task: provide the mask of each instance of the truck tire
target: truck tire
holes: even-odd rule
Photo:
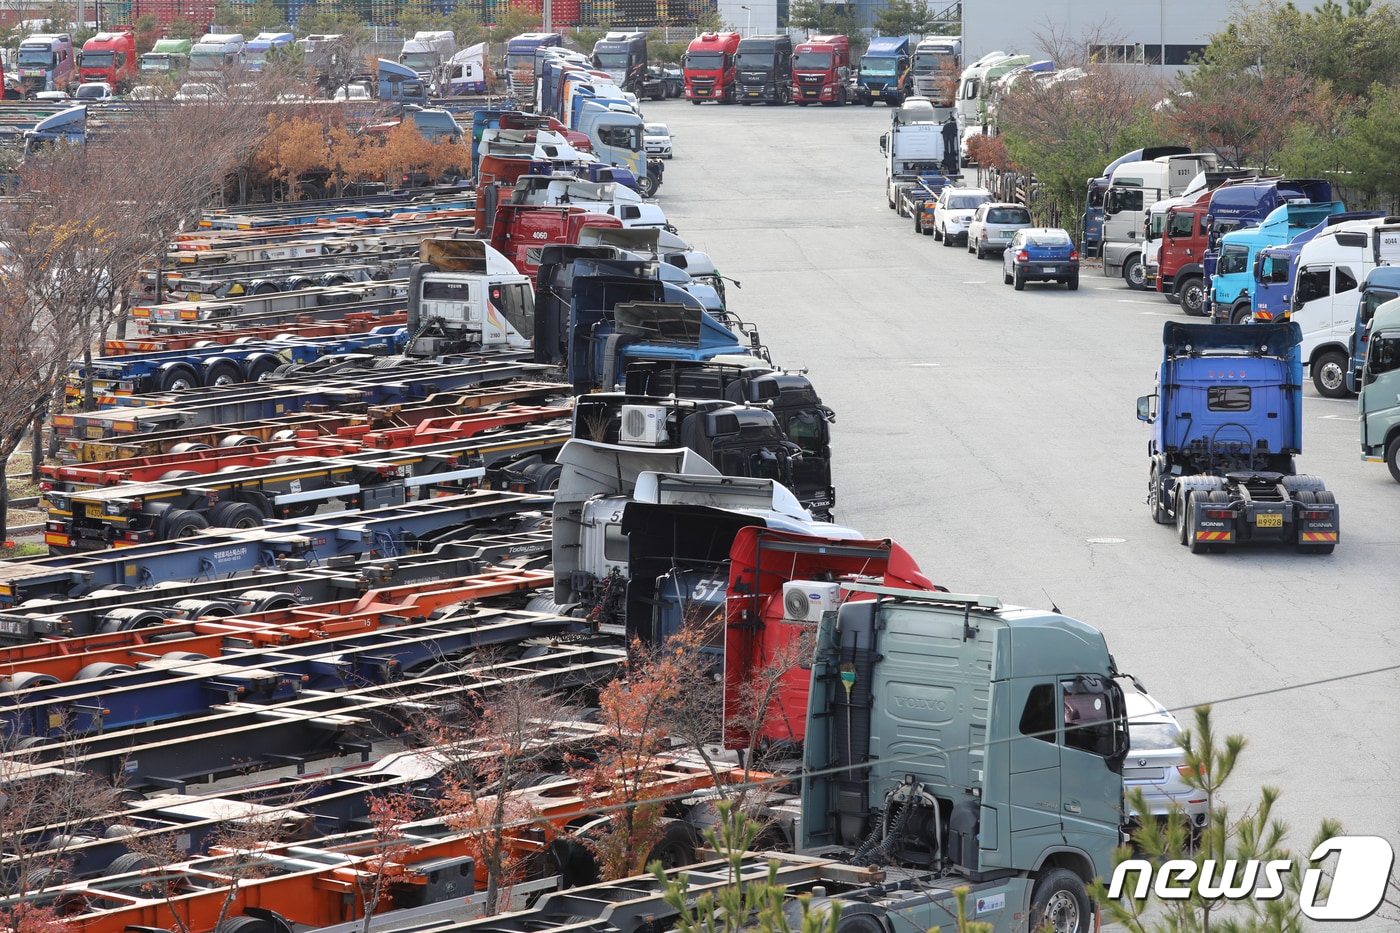
[[[217,504],[209,513],[208,522],[210,526],[235,529],[248,529],[261,526],[263,522],[262,512],[254,505],[245,502],[231,501]]]
[[[164,370],[160,377],[160,391],[180,391],[194,388],[200,385],[197,374],[189,366],[177,365]]]
[[[678,868],[694,864],[696,860],[696,844],[698,840],[693,828],[683,820],[675,820],[666,826],[663,836],[652,848],[644,863],[649,865],[654,861],[659,861],[665,869]]]
[[[874,102],[873,97],[868,97],[862,100],[864,105],[868,107],[872,107]]]
[[[645,197],[653,197],[656,192],[656,185],[655,181],[648,173],[637,178],[638,193]]]
[[[1241,302],[1232,307],[1229,317],[1229,323],[1237,325],[1248,323],[1252,318],[1252,305]]]
[[[1159,524],[1166,524],[1172,522],[1172,516],[1166,508],[1161,496],[1160,470],[1155,465],[1150,469],[1149,478],[1148,502],[1153,521]]]
[[[1137,290],[1145,290],[1145,269],[1139,256],[1132,256],[1127,259],[1123,267],[1123,279],[1130,289]]]
[[[1202,278],[1198,276],[1188,276],[1178,282],[1177,291],[1180,296],[1180,305],[1184,313],[1191,316],[1200,316],[1204,314],[1205,287]]]
[[[165,515],[162,521],[162,537],[167,540],[189,537],[209,527],[209,522],[201,514],[189,510],[177,509],[171,509]]]
[[[1190,507],[1190,492],[1182,491],[1176,496],[1175,525],[1179,543],[1184,546],[1189,543],[1189,527],[1188,514]]]
[[[1049,871],[1036,883],[1032,897],[1029,929],[1038,930],[1049,928],[1057,933],[1087,933],[1092,927],[1092,913],[1090,901],[1083,882],[1075,873],[1067,869],[1057,868]]]
[[[1334,399],[1346,398],[1349,394],[1346,387],[1346,378],[1348,359],[1338,350],[1328,350],[1315,359],[1311,365],[1312,378],[1316,389],[1322,397]]]
[[[1386,464],[1394,481],[1400,482],[1400,434],[1387,443],[1384,456]]]

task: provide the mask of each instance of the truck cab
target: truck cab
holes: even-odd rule
[[[857,100],[867,106],[872,106],[877,99],[882,100],[889,106],[899,106],[912,91],[910,44],[907,37],[885,37],[871,39],[865,53],[859,60],[857,83]]]
[[[139,63],[139,71],[143,77],[162,77],[181,73],[187,69],[192,42],[188,39],[167,39],[157,39],[151,51],[140,56]]]
[[[123,93],[135,83],[138,64],[134,34],[128,31],[118,32],[101,32],[86,41],[78,57],[79,70],[83,82],[105,82],[119,93]]]
[[[1104,201],[1104,216],[1101,251],[1105,276],[1122,277],[1131,289],[1146,289],[1146,270],[1143,259],[1144,230],[1150,206],[1158,201],[1191,193],[1193,184],[1203,189],[1206,185],[1204,173],[1216,166],[1219,157],[1212,153],[1194,153],[1161,157],[1155,160],[1123,163],[1114,169]]]
[[[814,36],[795,48],[792,62],[794,97],[800,107],[815,102],[827,105],[843,105],[848,102],[850,67],[849,39],[845,35]]]
[[[536,61],[538,49],[562,47],[563,39],[559,33],[525,33],[507,40],[504,62],[510,94],[521,103],[533,101],[536,75]]]
[[[1365,361],[1373,317],[1381,305],[1400,297],[1400,266],[1380,265],[1373,269],[1367,276],[1361,287],[1356,318],[1353,325],[1351,340],[1350,366],[1347,378],[1347,388],[1353,394],[1359,393],[1364,380]]]
[[[958,83],[956,104],[958,124],[965,134],[977,126],[986,126],[988,121],[988,108],[993,96],[996,81],[1008,73],[1023,66],[1030,65],[1032,61],[1031,56],[995,51],[985,55],[963,71]]]
[[[241,70],[244,60],[245,37],[237,33],[226,34],[208,33],[193,45],[190,52],[189,77],[207,80],[221,77],[232,71]]]
[[[296,37],[293,33],[262,32],[246,43],[244,64],[250,72],[260,72],[269,58],[274,59],[296,43]]]
[[[737,74],[735,68],[735,59],[741,38],[738,32],[712,33],[701,34],[690,42],[685,57],[683,71],[686,98],[696,105],[708,100],[715,100],[721,103],[733,103],[737,98]]]
[[[645,33],[616,31],[608,33],[595,43],[592,55],[594,67],[603,71],[623,90],[639,94],[646,75],[648,55]]]
[[[746,106],[760,100],[769,104],[786,104],[793,99],[793,43],[790,37],[782,35],[748,37],[741,40],[735,57],[738,85],[738,101]]]
[[[411,70],[430,88],[435,88],[442,79],[447,63],[457,51],[455,33],[449,30],[436,31],[417,31],[412,38],[405,41],[398,60],[400,64]]]
[[[1048,928],[1053,908],[1056,928],[1091,930],[1093,913],[1085,888],[1094,878],[1109,876],[1123,821],[1123,761],[1129,750],[1123,693],[1103,635],[1090,626],[1054,612],[1008,607],[995,597],[901,590],[851,583],[837,611],[822,613],[817,624],[803,762],[799,851],[814,855],[879,853],[880,862],[906,870],[923,870],[917,897],[877,896],[856,902],[889,917],[875,929],[922,930],[947,924],[953,888],[973,884],[978,918],[1000,931]]]
[[[26,94],[32,95],[42,91],[65,90],[75,76],[74,51],[70,34],[34,34],[21,40],[16,54],[15,63],[21,84]]]
[[[962,67],[962,36],[928,36],[920,40],[915,48],[911,66],[913,78],[913,91],[916,95],[930,99],[939,110],[938,117],[942,120],[953,114]]]
[[[412,338],[405,352],[412,356],[432,357],[491,348],[529,350],[534,331],[534,297],[531,279],[518,273],[509,259],[480,239],[425,239],[420,246],[420,262],[410,269],[407,326]]]
[[[1369,462],[1385,462],[1394,481],[1400,482],[1400,300],[1393,298],[1377,305],[1366,329],[1366,346],[1364,358],[1361,362],[1358,382],[1362,459]],[[1400,277],[1389,274],[1390,289],[1400,292]],[[1377,288],[1374,296],[1379,298],[1381,289]]]

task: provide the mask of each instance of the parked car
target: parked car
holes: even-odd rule
[[[957,240],[966,241],[972,216],[980,205],[991,201],[991,192],[982,188],[947,187],[940,192],[934,214],[934,237],[948,247],[954,246]]]
[[[1027,281],[1053,281],[1065,283],[1069,290],[1077,290],[1079,285],[1080,258],[1071,237],[1065,230],[1057,228],[1029,227],[1016,231],[1003,254],[1003,279],[1006,284],[1013,284],[1016,290],[1022,290]]]
[[[979,260],[990,252],[1002,253],[1017,230],[1032,226],[1032,222],[1028,209],[1016,203],[989,202],[978,207],[971,220],[968,233],[968,252],[974,252]]]
[[[116,96],[112,87],[108,82],[99,81],[95,82],[86,82],[79,85],[74,94],[74,99],[83,100],[109,100]]]
[[[1191,788],[1182,777],[1188,772],[1184,751],[1177,740],[1182,731],[1176,717],[1135,682],[1123,685],[1128,719],[1129,751],[1122,772],[1125,792],[1141,789],[1150,816],[1161,819],[1178,806],[1195,830],[1204,826],[1208,817],[1207,801],[1203,792]]]
[[[180,102],[194,101],[210,101],[222,97],[222,91],[216,84],[206,83],[186,83],[180,87],[172,99]]]
[[[32,95],[34,100],[56,102],[66,101],[71,99],[67,92],[60,90],[46,90],[36,92]]]
[[[672,144],[672,137],[666,124],[658,123],[644,123],[643,140],[646,155],[667,159],[671,159],[673,155]]]

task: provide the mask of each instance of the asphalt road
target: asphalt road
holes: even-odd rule
[[[1323,399],[1306,386],[1302,470],[1322,477],[1341,505],[1342,541],[1332,556],[1303,556],[1289,547],[1192,556],[1168,527],[1154,524],[1145,505],[1148,428],[1135,419],[1135,399],[1153,390],[1165,320],[1187,320],[1176,307],[1086,269],[1078,292],[1032,283],[1020,294],[1002,283],[999,264],[914,234],[911,221],[887,209],[877,140],[891,119],[888,108],[694,106],[679,100],[644,104],[647,119],[668,122],[676,141],[658,200],[683,236],[743,285],[730,291],[730,307],[757,325],[779,364],[808,370],[824,401],[835,409],[837,521],[904,544],[931,578],[954,591],[997,595],[1008,603],[1059,609],[1104,630],[1121,670],[1133,673],[1188,726],[1194,704],[1213,703],[1216,732],[1244,734],[1249,743],[1223,797],[1236,810],[1255,802],[1263,784],[1283,789],[1276,813],[1290,825],[1293,847],[1306,850],[1321,817],[1338,818],[1348,833],[1382,835],[1400,849],[1400,796],[1393,772],[1400,750],[1400,571],[1400,489],[1383,466],[1360,461],[1354,402]]]

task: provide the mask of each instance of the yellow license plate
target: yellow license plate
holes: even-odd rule
[[[1256,514],[1256,526],[1262,528],[1281,528],[1283,525],[1283,515],[1278,513]]]
[[[101,439],[106,435],[105,427],[101,425],[92,425],[86,427],[86,437],[89,439]]]
[[[95,519],[100,519],[104,518],[104,509],[102,504],[88,504],[85,508],[85,513],[88,518]]]

